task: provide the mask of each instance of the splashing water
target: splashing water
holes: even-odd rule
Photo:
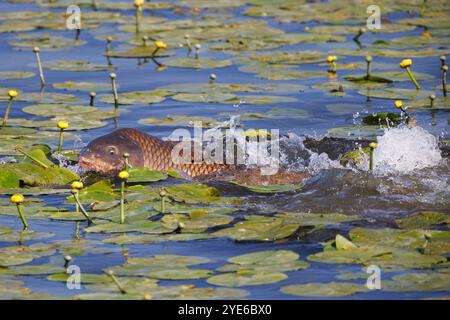
[[[382,175],[392,173],[411,173],[416,170],[439,165],[442,161],[442,157],[438,145],[438,139],[434,136],[422,128],[417,126],[411,128],[407,126],[390,129],[386,129],[385,134],[377,138],[377,147],[374,151],[374,168],[375,174]]]

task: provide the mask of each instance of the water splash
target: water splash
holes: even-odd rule
[[[386,129],[384,134],[377,138],[377,147],[374,151],[374,172],[378,175],[384,175],[394,173],[411,173],[420,169],[437,166],[441,163],[442,159],[441,153],[438,146],[438,139],[424,129],[417,126],[412,128],[404,126],[391,129]]]

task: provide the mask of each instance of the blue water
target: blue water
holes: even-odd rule
[[[148,117],[165,117],[169,114],[177,114],[216,117],[219,113],[228,112],[237,115],[244,112],[264,112],[274,107],[293,108],[299,107],[313,115],[305,119],[257,120],[244,122],[246,128],[280,129],[282,133],[295,133],[299,135],[323,136],[330,128],[353,124],[353,115],[334,115],[324,107],[330,103],[350,103],[359,105],[362,113],[384,111],[396,112],[393,108],[393,101],[375,98],[368,102],[366,97],[349,90],[347,97],[339,98],[311,89],[312,85],[327,81],[323,78],[285,81],[308,86],[308,90],[288,95],[298,98],[298,102],[267,105],[246,105],[236,108],[229,104],[184,103],[167,99],[159,104],[125,106],[130,112],[120,116],[119,126],[138,128],[150,134],[162,137],[168,136],[175,128],[171,127],[139,125],[137,120]],[[256,78],[253,74],[239,72],[237,63],[225,68],[202,70],[168,68],[162,72],[155,71],[155,65],[150,62],[139,66],[135,59],[112,59],[120,88],[118,93],[141,90],[151,90],[165,84],[206,82],[211,72],[218,76],[217,82],[230,83],[265,83],[270,81]],[[138,245],[125,245],[130,257],[148,256],[154,254],[169,254],[200,255],[210,258],[211,262],[202,267],[213,269],[226,263],[226,259],[241,254],[274,249],[292,250],[300,254],[303,261],[308,255],[322,250],[321,244],[291,240],[281,243],[237,243],[227,239],[205,240]],[[294,299],[299,298],[283,294],[279,289],[287,284],[334,281],[336,274],[344,272],[361,272],[361,266],[348,266],[317,263],[311,262],[311,266],[305,270],[287,273],[288,279],[275,284],[243,287],[250,292],[249,299]],[[376,220],[375,212],[384,211],[383,218],[409,215],[421,210],[432,210],[449,211],[448,204],[412,203],[392,202],[392,212],[385,206],[377,206],[377,197],[371,199],[367,207],[353,203],[352,195],[344,194],[347,198],[329,202],[327,206],[329,212],[360,213]],[[93,63],[106,64],[104,53],[105,43],[94,38],[90,30],[83,30],[80,37],[88,44],[66,50],[50,51],[42,50],[41,57],[44,62],[63,59],[72,60],[87,60]],[[12,70],[37,72],[35,65],[35,57],[30,48],[14,48],[7,43],[16,39],[16,33],[0,33],[0,71]],[[282,213],[285,207],[299,211],[308,209],[318,213],[325,209],[306,195],[299,194],[288,199],[277,195],[251,199],[262,206],[270,203]],[[122,251],[109,254],[74,256],[74,262],[85,273],[101,273],[104,268],[123,263]],[[448,138],[448,110],[431,111],[421,110],[414,114],[418,124],[434,135]],[[20,277],[33,292],[62,296],[71,296],[89,291],[84,289],[72,291],[67,289],[65,284],[46,280],[46,276]],[[109,71],[85,72],[68,72],[45,70],[47,84],[68,81],[109,82]],[[56,235],[48,241],[74,238],[75,222],[30,220],[31,230],[52,232]],[[440,57],[414,58],[413,71],[434,75],[434,80],[419,81],[424,89],[441,85]],[[441,296],[450,292],[430,292],[396,293],[376,290],[347,297],[351,299],[412,299]],[[275,50],[320,50],[326,58],[327,53],[339,48],[357,48],[349,35],[346,42],[338,43],[293,45],[279,48]],[[13,80],[0,80],[0,88],[15,88],[27,93],[41,90],[38,76],[29,79]],[[360,40],[364,46],[376,40],[422,34],[422,29],[418,28],[412,31],[400,33],[375,34],[365,33]],[[116,124],[108,119],[108,125],[101,128],[78,132],[84,144],[114,129]],[[12,4],[1,0],[0,12],[49,10],[30,3]],[[266,18],[270,25],[288,32],[303,32],[304,27],[317,25],[317,23],[282,23]],[[31,103],[15,102],[10,114],[11,118],[39,119],[23,112],[21,108]],[[0,216],[0,225],[20,229],[22,224],[18,218]],[[35,30],[28,34],[56,34],[71,38],[75,36],[73,31]],[[160,281],[161,285],[192,283],[200,287],[211,287],[203,280],[191,281]],[[220,59],[234,57],[225,53],[209,52],[202,48],[202,57]],[[64,207],[62,196],[44,196],[45,202],[50,205]],[[172,9],[155,11],[157,15],[169,19],[179,19]],[[374,57],[374,62],[389,63],[396,67],[401,59]],[[328,67],[315,64],[300,65],[300,70],[321,70]],[[412,13],[394,13],[385,16],[390,19],[416,16]],[[101,240],[109,236],[81,233],[86,239]],[[70,92],[80,98],[89,103],[88,92]],[[349,74],[361,73],[361,71],[338,70],[339,78]],[[339,57],[339,63],[356,62],[356,57]],[[398,82],[395,87],[414,88],[410,81]],[[97,98],[95,106],[111,109],[113,105],[101,103]],[[242,7],[235,11],[229,10],[236,17],[242,17]],[[32,264],[41,264],[47,262],[48,258],[35,259]],[[185,56],[185,49],[175,49],[177,56]],[[45,92],[65,92],[54,89],[47,85]],[[130,10],[120,12],[133,18],[134,12]],[[65,141],[64,148],[71,148],[74,141]],[[110,28],[113,33],[116,27],[105,23],[102,28]],[[389,273],[382,276],[385,280],[398,273]],[[0,241],[2,247],[12,245]],[[51,9],[57,13],[63,9]],[[362,285],[366,280],[358,280]]]

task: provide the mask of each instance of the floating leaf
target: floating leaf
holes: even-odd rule
[[[133,167],[128,170],[130,177],[128,178],[128,182],[152,182],[159,181],[167,179],[167,175],[159,171],[146,168],[138,167]]]
[[[201,69],[221,68],[226,67],[232,65],[232,61],[227,59],[228,60],[217,60],[202,58],[197,59],[187,58],[177,58],[175,59],[169,59],[164,62],[165,65],[172,67],[184,68]]]
[[[446,224],[450,223],[450,219],[448,215],[444,213],[436,212],[420,212],[419,214],[406,218],[396,220],[396,223],[399,228],[406,229],[422,228],[428,226],[437,224],[446,223]]]
[[[283,273],[274,271],[261,271],[244,270],[232,273],[227,273],[210,277],[207,281],[208,283],[219,286],[234,287],[248,286],[268,284],[275,283],[287,279],[287,275]]]
[[[368,290],[364,285],[354,283],[336,282],[331,282],[329,283],[312,283],[291,285],[285,286],[281,288],[281,291],[286,294],[299,296],[312,297],[330,297],[349,296],[357,293],[364,292]]]
[[[30,78],[36,75],[32,72],[28,72],[10,71],[1,71],[0,74],[0,79],[4,80],[5,79],[21,79]]]

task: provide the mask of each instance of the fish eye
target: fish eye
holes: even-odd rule
[[[116,152],[115,148],[113,147],[109,147],[108,152],[110,155],[114,155]]]

